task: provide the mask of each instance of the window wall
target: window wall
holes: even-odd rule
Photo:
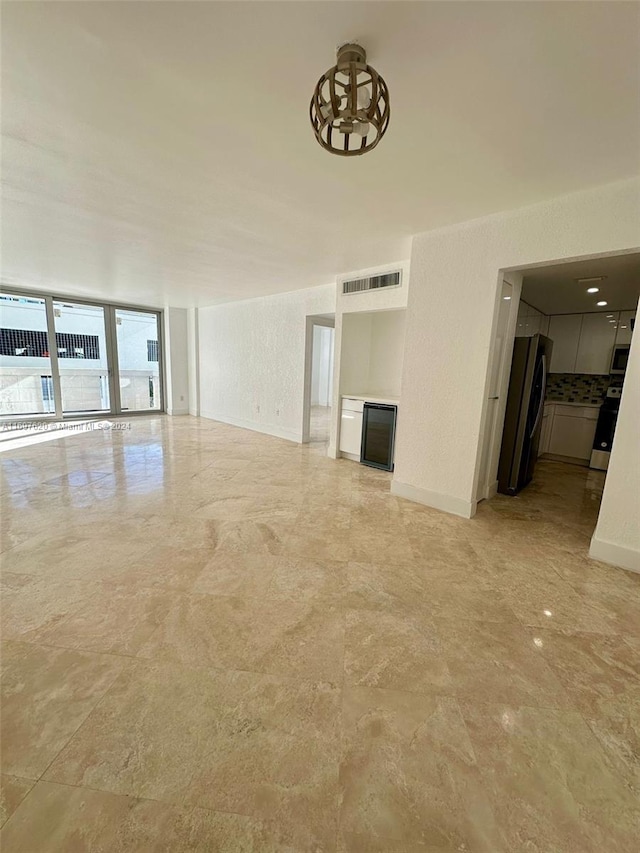
[[[44,299],[14,295],[0,294],[0,415],[15,416],[48,415],[55,412],[55,403],[53,397],[52,372],[47,323],[47,313]]]
[[[161,325],[159,312],[67,300],[56,297],[4,292],[0,297],[0,417],[7,419],[39,416],[57,419],[67,416],[110,413],[158,411],[163,410]]]

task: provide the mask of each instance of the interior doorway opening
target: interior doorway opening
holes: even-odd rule
[[[305,380],[303,427],[303,442],[315,444],[319,446],[328,446],[329,441],[333,400],[334,362],[334,332],[335,318],[330,315],[307,316]]]
[[[496,511],[521,514],[541,520],[560,520],[572,536],[588,541],[596,529],[623,390],[640,294],[640,252],[630,252],[613,255],[587,257],[563,263],[554,262],[502,273],[513,283],[512,299],[504,287],[495,311],[493,352],[487,384],[487,396],[476,492],[478,502],[502,492],[507,497],[487,502]],[[523,369],[522,350],[530,352],[531,371]],[[541,373],[534,355],[545,351]],[[543,387],[537,390],[536,377],[543,376]],[[509,304],[509,320],[505,320],[505,304]],[[519,476],[505,477],[506,470]]]

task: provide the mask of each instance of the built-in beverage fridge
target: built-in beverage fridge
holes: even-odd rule
[[[369,403],[365,402],[363,412],[363,420],[361,450],[361,463],[384,470],[393,471],[393,466],[395,433],[397,406],[390,405]]]

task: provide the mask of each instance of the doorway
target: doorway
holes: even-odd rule
[[[328,445],[329,440],[333,397],[334,353],[334,317],[327,315],[307,317],[305,368],[305,378],[303,424],[303,442],[324,446]]]
[[[535,454],[532,461],[533,476],[524,476],[507,498],[499,495],[487,505],[488,512],[534,518],[539,522],[563,525],[568,540],[588,541],[597,525],[612,445],[618,433],[617,423],[640,293],[640,253],[630,252],[617,255],[594,256],[505,271],[514,283],[506,351],[538,353],[543,346],[547,355],[541,401],[535,399],[535,371],[525,374],[512,371],[512,357],[502,359],[503,386],[519,421],[524,424],[530,412],[535,412],[532,436]],[[497,303],[494,324],[494,356],[487,379],[486,424],[479,463],[477,500],[493,496],[488,487],[502,457],[510,459],[503,435],[504,413],[492,408],[504,323],[500,318],[501,306]]]

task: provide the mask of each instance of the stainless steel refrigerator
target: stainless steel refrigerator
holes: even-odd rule
[[[545,397],[547,374],[552,348],[552,341],[544,336],[537,334],[530,337],[515,337],[500,459],[498,469],[498,492],[509,495],[515,495],[531,481],[538,452]]]

